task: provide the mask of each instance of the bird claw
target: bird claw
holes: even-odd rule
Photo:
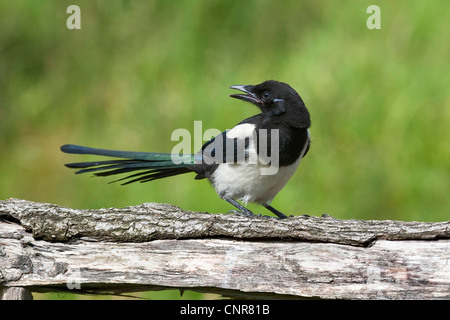
[[[258,214],[259,215],[255,215],[260,218],[271,219],[280,220],[280,218],[266,215]]]
[[[274,219],[278,219],[278,218],[270,216],[259,214],[255,214],[247,212],[242,212],[238,210],[231,210],[226,213],[231,214],[236,214],[236,215],[245,217],[250,218],[257,218]]]
[[[226,213],[231,214],[236,214],[236,215],[245,217],[252,218],[256,216],[252,213],[242,212],[238,210],[231,210]]]

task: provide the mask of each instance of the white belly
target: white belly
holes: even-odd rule
[[[244,203],[251,202],[255,202],[261,204],[269,204],[280,190],[284,187],[296,170],[307,148],[307,143],[306,143],[297,161],[290,165],[283,167],[279,167],[275,174],[262,174],[262,172],[268,172],[261,169],[268,168],[256,161],[245,164],[221,163],[213,173],[211,181],[218,195],[223,198],[230,198],[243,201]],[[255,142],[253,135],[255,126],[251,124],[243,124],[235,127],[227,133],[227,138],[241,138],[250,137],[248,149],[249,159],[255,160],[257,157]]]
[[[289,166],[285,167],[280,167],[277,173],[273,175],[261,175],[261,165],[257,164],[221,164],[213,174],[213,185],[217,193],[224,198],[231,198],[243,201],[244,203],[251,202],[262,204],[270,203],[278,192],[284,187],[296,170],[300,162],[300,157],[296,162]]]

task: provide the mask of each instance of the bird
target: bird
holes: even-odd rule
[[[260,217],[245,207],[248,202],[260,204],[281,219],[289,217],[271,206],[272,200],[287,183],[297,169],[302,158],[306,156],[310,148],[311,140],[310,134],[311,120],[310,114],[299,94],[287,83],[272,80],[268,80],[256,85],[236,85],[229,87],[240,92],[228,96],[253,104],[259,108],[260,113],[243,120],[231,129],[225,131],[206,142],[198,152],[191,154],[180,154],[145,152],[121,151],[93,148],[70,144],[66,144],[60,147],[62,152],[70,154],[87,154],[117,158],[119,159],[86,162],[66,163],[66,167],[79,170],[75,174],[92,173],[96,176],[104,177],[119,174],[130,174],[113,182],[120,182],[124,185],[136,182],[147,182],[188,173],[196,173],[195,180],[208,179],[220,198],[233,205],[236,209],[228,211],[248,217]]]

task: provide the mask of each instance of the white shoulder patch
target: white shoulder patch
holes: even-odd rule
[[[232,139],[236,139],[234,138],[240,139],[244,139],[253,135],[255,129],[255,125],[253,124],[245,123],[236,126],[232,129],[228,131],[227,132],[226,134],[227,138]]]

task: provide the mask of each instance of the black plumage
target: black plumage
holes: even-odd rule
[[[183,163],[174,163],[171,154],[161,153],[118,151],[90,148],[73,145],[65,145],[60,148],[63,152],[77,154],[90,154],[121,158],[116,160],[96,161],[65,164],[70,168],[78,169],[77,173],[91,172],[98,176],[108,176],[120,174],[134,173],[118,180],[124,184],[136,182],[146,182],[190,172],[196,173],[195,179],[209,179],[220,197],[232,204],[243,214],[249,216],[254,214],[235,200],[258,202],[281,218],[287,217],[269,204],[275,196],[285,185],[296,169],[300,161],[309,151],[310,143],[309,128],[311,124],[310,115],[303,101],[296,91],[285,83],[270,80],[257,85],[234,86],[230,88],[244,92],[229,96],[252,103],[260,109],[261,113],[241,121],[232,129],[224,132],[204,144],[201,150],[194,154],[183,155]],[[270,159],[277,163],[278,169],[271,177],[265,177],[261,170],[267,167]],[[261,145],[266,146],[266,150],[261,150]],[[254,164],[251,159],[257,160]]]

